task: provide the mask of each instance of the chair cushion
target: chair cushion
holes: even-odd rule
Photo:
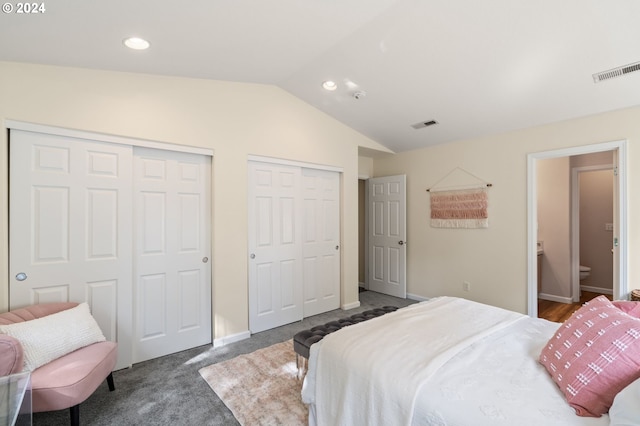
[[[31,378],[32,390],[32,404],[34,412],[50,411],[68,408],[78,404],[86,400],[114,369],[117,357],[117,343],[106,341],[87,346],[79,349],[38,368],[32,372]]]

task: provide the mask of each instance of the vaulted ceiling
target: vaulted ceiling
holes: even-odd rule
[[[0,13],[0,60],[268,84],[278,86],[392,150],[398,152],[451,141],[497,133],[640,105],[640,71],[595,83],[592,74],[640,62],[640,1],[636,0],[367,0],[194,0],[184,2],[161,0],[45,0],[41,13],[18,14],[15,1],[11,13]],[[136,52],[123,47],[122,39],[134,35],[150,40],[150,49]],[[330,93],[320,86],[324,80],[336,81],[338,88]],[[436,125],[414,130],[413,125],[435,119]]]

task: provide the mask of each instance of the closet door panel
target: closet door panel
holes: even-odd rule
[[[131,206],[131,182],[132,150],[129,146],[29,131],[10,129],[10,310],[36,303],[68,301],[87,302],[107,339],[118,342],[118,367],[125,367],[131,364],[131,318],[131,237],[132,229]]]
[[[300,168],[253,162],[249,162],[248,169],[249,190],[248,209],[249,221],[248,225],[249,239],[249,318],[250,332],[255,333],[297,321],[302,320],[302,296],[301,227],[299,216],[300,204]]]
[[[304,260],[304,316],[307,317],[338,308],[340,303],[340,224],[339,213],[340,187],[339,183],[340,175],[336,172],[312,169],[303,169],[303,186],[302,191],[304,208],[302,212],[303,227],[304,231],[302,256]]]
[[[134,148],[134,224],[136,231],[134,239],[134,292],[136,325],[134,335],[134,363],[206,344],[211,342],[211,267],[209,261],[210,255],[210,158],[199,155],[144,148]]]

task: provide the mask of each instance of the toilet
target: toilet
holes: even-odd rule
[[[591,268],[587,266],[580,265],[580,273],[579,271],[580,280],[584,280],[586,278],[590,275]]]

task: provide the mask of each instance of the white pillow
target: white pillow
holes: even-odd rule
[[[97,342],[106,340],[100,328],[91,314],[87,303],[81,303],[76,307],[33,320],[7,325],[0,325],[0,332],[13,337],[19,340],[24,350],[24,370],[32,371],[41,366],[68,353]]]
[[[637,379],[617,394],[609,411],[610,421],[610,426],[632,426],[640,424],[640,379]]]

